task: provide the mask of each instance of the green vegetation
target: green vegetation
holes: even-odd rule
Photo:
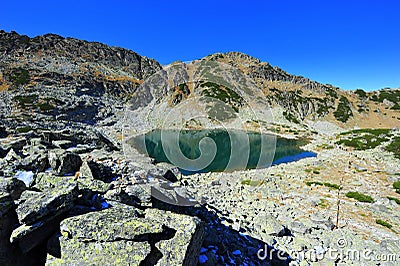
[[[211,82],[207,82],[200,84],[200,88],[205,88],[202,93],[205,96],[214,98],[222,101],[232,106],[236,113],[237,112],[239,111],[239,106],[240,108],[243,104],[243,100],[240,95],[239,95],[233,90],[227,87]]]
[[[396,193],[400,194],[400,181],[397,181],[393,183],[393,187],[396,191]]]
[[[20,67],[19,68],[15,68],[10,71],[9,75],[9,79],[13,84],[15,86],[23,85],[29,83],[30,79],[30,76],[29,71]]]
[[[363,98],[367,98],[367,95],[365,91],[361,89],[356,89],[354,93],[358,95],[358,97]]]
[[[378,219],[376,219],[376,223],[381,225],[389,229],[393,228],[391,227],[393,226],[389,223],[385,221]]]
[[[347,98],[345,96],[341,96],[338,106],[335,112],[333,113],[336,119],[344,123],[347,122],[350,117],[354,115],[353,114],[350,107],[351,105]]]
[[[328,204],[327,205],[327,200],[323,199],[320,199],[320,203],[319,201],[318,206],[322,208],[326,208]]]
[[[32,130],[32,127],[28,126],[24,126],[26,127],[20,127],[15,130],[19,133],[26,133]]]
[[[242,180],[241,183],[243,185],[255,186],[259,186],[263,184],[265,182],[262,180],[256,180],[244,179],[246,180]]]
[[[385,150],[389,152],[392,152],[397,159],[400,159],[400,137],[395,137],[391,143],[385,147]],[[400,186],[397,188],[400,189]]]
[[[29,95],[25,96],[21,95],[22,96],[16,96],[15,95],[14,100],[18,102],[18,103],[21,108],[25,108],[27,105],[31,105],[35,103],[38,99],[38,95]]]
[[[308,186],[314,185],[318,185],[322,186],[325,185],[321,182],[317,181],[307,181],[306,184]]]
[[[355,199],[361,202],[373,203],[374,201],[374,200],[371,196],[363,194],[364,193],[354,192],[348,192],[347,194],[346,192],[346,197]]]
[[[294,114],[293,114],[289,111],[285,111],[284,110],[283,115],[288,121],[298,124],[300,123],[300,122]]]
[[[332,97],[333,98],[337,99],[338,97],[338,95],[335,89],[331,88],[327,87],[329,88],[326,88],[326,94]]]
[[[371,149],[376,147],[380,145],[384,142],[389,141],[392,134],[390,134],[390,129],[358,129],[342,133],[339,135],[341,139],[335,143],[338,144],[342,144],[346,146],[352,147],[358,150],[362,150]]]
[[[36,106],[42,111],[49,111],[54,109],[55,107],[52,105],[46,102],[47,103],[41,103]]]
[[[324,186],[329,187],[335,189],[340,189],[341,187],[339,185],[326,182],[325,181]]]
[[[395,104],[391,107],[391,109],[396,110],[400,110],[400,104],[399,106],[400,98],[400,90],[395,90],[385,89],[379,91],[378,94],[372,94],[374,95],[370,96],[370,100],[381,103],[385,100],[386,100],[391,102]]]
[[[396,202],[396,203],[400,205],[400,199],[394,197],[388,196],[387,198],[390,200],[392,200]]]
[[[357,129],[341,133],[339,134],[341,135],[358,134],[366,133],[367,134],[371,134],[377,136],[384,134],[387,135],[389,134],[391,129],[370,129],[366,128],[368,129]]]
[[[341,187],[339,185],[330,183],[328,182],[326,182],[322,183],[324,182],[314,181],[308,181],[306,182],[305,182],[307,186],[316,185],[323,186],[335,189],[340,189]]]
[[[330,149],[333,149],[334,147],[334,146],[324,143],[318,146],[318,147],[322,149],[328,149],[326,150]]]

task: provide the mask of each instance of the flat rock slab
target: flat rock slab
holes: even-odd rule
[[[47,191],[46,193],[30,191],[24,191],[21,196],[20,202],[16,210],[18,217],[19,221],[23,224],[30,225],[35,223],[40,220],[49,216],[55,216],[63,212],[65,212],[71,209],[78,194],[78,186],[73,184],[68,184],[64,186],[57,186],[57,188],[51,191]]]
[[[61,250],[61,258],[57,259],[50,257],[48,263],[68,263],[83,265],[94,262],[111,263],[120,262],[125,265],[137,265],[141,263],[146,263],[164,265],[193,265],[197,264],[199,252],[204,236],[204,224],[197,218],[173,213],[156,209],[139,210],[134,207],[111,201],[111,207],[102,211],[89,213],[66,219],[61,223],[60,228],[62,236],[59,238]]]

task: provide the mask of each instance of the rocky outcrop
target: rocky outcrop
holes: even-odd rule
[[[153,209],[149,209],[141,213],[136,208],[111,202],[112,207],[105,210],[66,219],[61,224],[61,236],[59,236],[61,258],[49,257],[47,263],[51,265],[68,264],[76,264],[87,265],[92,263],[99,264],[110,264],[117,263],[136,265],[142,264],[149,265],[193,265],[197,263],[199,253],[204,233],[204,226],[199,219],[191,217]]]

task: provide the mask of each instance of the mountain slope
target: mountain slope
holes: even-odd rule
[[[137,88],[150,76],[163,67],[156,61],[122,48],[108,46],[100,43],[90,42],[48,34],[32,38],[12,32],[0,31],[0,91],[11,90],[12,96],[8,94],[3,96],[3,102],[0,106],[3,115],[14,113],[31,113],[40,120],[46,118],[90,124],[94,124],[111,117],[121,109],[124,102],[117,99],[127,99],[138,93]],[[292,75],[268,63],[238,52],[230,52],[223,54],[219,53],[208,56],[200,60],[215,61],[233,66],[252,79],[263,92],[271,106],[276,109],[277,117],[284,117],[277,122],[305,125],[310,124],[309,121],[320,121],[329,122],[343,128],[364,127],[394,127],[399,125],[400,117],[398,102],[400,98],[399,90],[387,90],[366,93],[360,90],[355,92],[342,90],[331,85],[319,83],[304,77]],[[179,101],[188,96],[188,90],[181,92],[177,91],[170,102]],[[232,104],[240,108],[242,103],[233,98]],[[21,121],[22,127],[28,121]]]

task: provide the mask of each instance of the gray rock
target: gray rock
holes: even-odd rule
[[[69,152],[64,151],[64,150],[57,149],[55,150],[51,150],[49,153],[49,162],[55,174],[59,175],[74,174],[79,170],[82,164],[82,161],[79,155]]]
[[[28,191],[24,191],[21,196],[19,205],[16,210],[18,215],[19,221],[24,224],[29,225],[33,224],[44,218],[51,216],[56,216],[69,210],[73,207],[74,200],[75,200],[78,194],[78,186],[75,184],[59,184],[56,189],[51,191],[47,191],[47,193]]]
[[[55,140],[51,142],[53,143],[52,144],[58,148],[65,149],[67,149],[73,146],[73,142],[69,140]]]
[[[298,221],[294,221],[290,224],[289,229],[290,231],[294,233],[305,234],[307,231],[308,230],[306,226],[302,223]]]
[[[112,264],[118,261],[124,264],[136,265],[149,263],[163,265],[196,265],[200,248],[203,238],[204,230],[203,225],[197,218],[176,214],[155,209],[148,209],[144,213],[133,207],[112,202],[112,207],[103,211],[90,213],[66,219],[60,225],[62,237],[60,237],[61,259],[49,257],[47,263],[52,264],[63,263],[84,265],[94,262],[99,263]],[[155,243],[155,248],[151,248],[151,243]]]
[[[258,216],[254,218],[254,223],[260,226],[260,230],[266,234],[269,235],[277,236],[281,236],[285,234],[285,230],[284,226],[271,215],[269,214],[259,214]]]
[[[11,209],[14,207],[14,203],[12,198],[11,195],[3,191],[0,191],[0,219]]]
[[[83,178],[93,179],[100,180],[104,182],[109,182],[112,180],[113,176],[112,169],[109,167],[99,163],[92,161],[84,161],[80,169],[80,172]]]
[[[4,192],[9,193],[12,199],[13,200],[18,200],[24,190],[26,190],[26,186],[24,182],[20,180],[13,178],[1,178],[0,176],[0,192]]]

